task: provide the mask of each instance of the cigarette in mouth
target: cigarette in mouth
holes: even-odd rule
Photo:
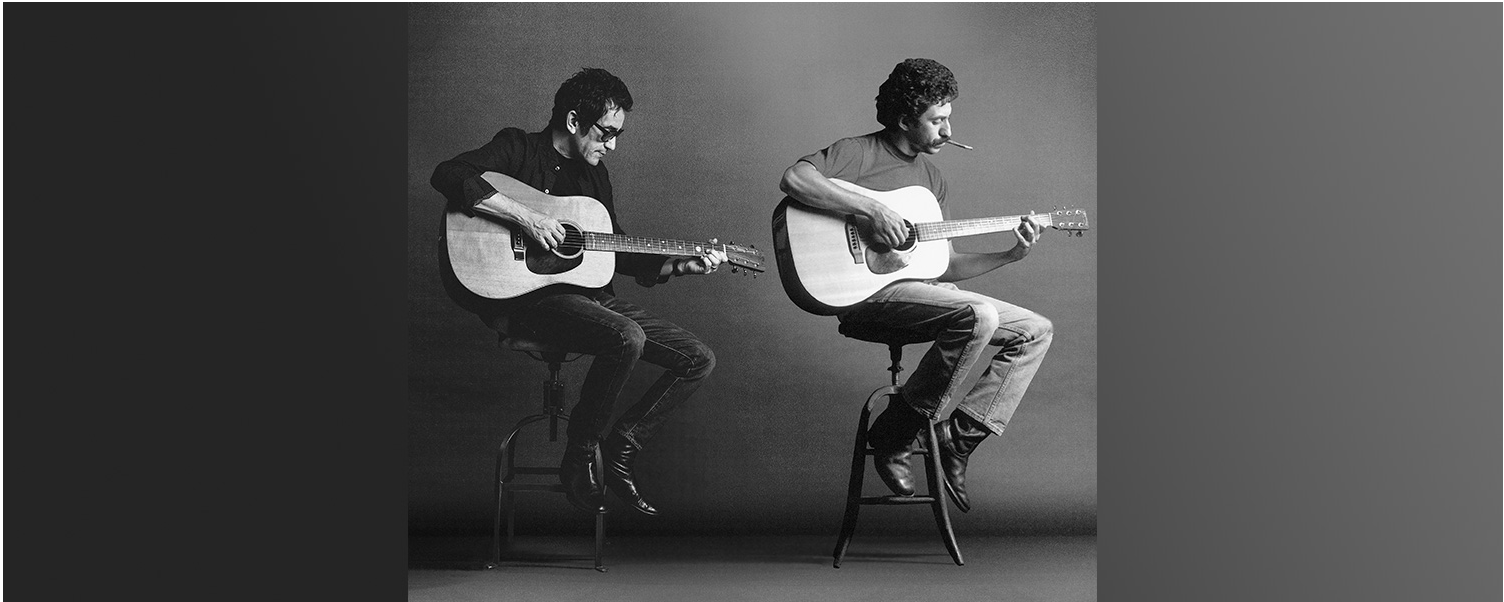
[[[968,145],[960,143],[950,139],[948,139],[944,142],[969,150],[974,150],[974,148]]]

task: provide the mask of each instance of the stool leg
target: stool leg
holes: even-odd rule
[[[833,568],[839,568],[851,540],[859,515],[864,473],[866,438],[869,411],[864,409],[859,420],[850,472],[848,492],[842,528],[833,555]]]
[[[867,433],[874,401],[885,395],[891,396],[897,393],[897,386],[890,386],[876,390],[868,399],[860,415],[855,439],[845,514],[842,528],[833,555],[834,559],[833,568],[839,568],[854,532],[860,510],[867,452]]]
[[[519,433],[529,424],[544,419],[544,415],[536,414],[522,418],[503,441],[498,450],[495,475],[496,489],[496,508],[493,520],[491,560],[487,564],[487,568],[494,568],[500,565],[503,546],[501,536],[501,523],[504,515],[506,524],[506,547],[510,548],[514,536],[515,512],[515,493],[509,490],[508,483],[514,478],[515,454],[515,441]]]
[[[502,496],[507,495],[502,491],[502,487],[499,477],[497,481],[496,505],[493,518],[493,528],[491,536],[491,557],[485,568],[490,569],[496,568],[500,565],[501,551],[501,542],[500,538],[501,522],[504,504]]]
[[[596,513],[595,518],[595,570],[602,572],[607,572],[608,570],[603,564],[604,526],[604,513]]]
[[[940,480],[942,475],[934,423],[929,421],[924,429],[925,446],[928,451],[926,461],[927,484],[930,497],[934,498],[931,504],[938,527],[948,552],[958,566],[964,566],[964,562],[953,532],[945,497]]]
[[[597,512],[595,516],[595,570],[602,572],[607,572],[607,568],[603,564],[604,526],[605,512]],[[604,486],[605,481],[604,468],[602,453],[597,445],[595,452],[595,461],[592,469],[596,474],[596,480]]]
[[[506,542],[509,549],[515,537],[515,516],[516,502],[515,493],[509,491],[505,493],[506,507],[506,521],[507,529]]]
[[[554,442],[558,440],[558,426],[559,416],[563,414],[565,388],[560,376],[561,364],[556,361],[549,361],[549,378],[544,383],[545,414],[549,415],[549,441]]]
[[[515,434],[515,429],[503,443],[498,450],[494,474],[496,507],[494,511],[490,561],[487,565],[488,569],[500,566],[502,545],[500,537],[502,516],[506,512],[508,519],[508,540],[510,540],[510,513],[505,510],[509,505],[503,500],[510,494],[506,489],[505,484],[510,476],[506,461],[508,455],[506,452],[512,438]]]

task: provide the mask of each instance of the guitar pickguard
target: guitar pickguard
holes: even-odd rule
[[[852,257],[854,264],[865,265],[871,273],[880,275],[898,272],[909,266],[912,261],[911,253],[917,240],[912,233],[902,246],[896,249],[882,244],[865,244],[859,222],[855,216],[847,216],[845,222],[845,232],[847,248]]]
[[[567,259],[530,244],[530,248],[526,258],[526,267],[530,273],[540,275],[562,274],[579,266],[583,261],[583,257],[578,256],[571,259]]]
[[[898,250],[879,252],[869,247],[865,253],[867,267],[874,274],[890,274],[903,270],[911,264],[912,258],[912,253]]]

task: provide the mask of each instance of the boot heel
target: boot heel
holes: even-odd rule
[[[614,433],[602,443],[602,451],[605,464],[605,475],[606,487],[639,512],[651,516],[659,516],[659,511],[641,497],[634,483],[633,465],[640,450],[623,436]]]

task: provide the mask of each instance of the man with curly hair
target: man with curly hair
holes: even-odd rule
[[[1014,230],[1017,242],[1008,252],[961,253],[951,249],[947,271],[935,281],[903,280],[891,283],[837,315],[843,324],[918,334],[935,341],[883,413],[873,420],[868,435],[878,476],[896,495],[914,495],[914,481],[909,460],[911,447],[927,421],[937,419],[987,345],[1001,346],[975,385],[936,428],[947,491],[963,513],[971,508],[964,481],[969,454],[989,435],[1001,434],[1020,402],[1052,340],[1052,323],[1040,314],[990,297],[958,289],[954,284],[1023,259],[1039,238],[1040,224],[1028,217]],[[867,135],[842,139],[799,160],[784,172],[780,188],[795,201],[814,208],[855,216],[870,232],[871,242],[899,248],[910,236],[904,217],[879,201],[831,183],[832,177],[878,192],[918,185],[929,189],[944,210],[947,186],[939,170],[926,155],[936,155],[952,135],[952,104],[960,92],[951,70],[931,59],[908,59],[897,65],[880,88],[876,99],[877,119],[885,128]]]
[[[569,502],[582,510],[604,512],[603,484],[642,514],[657,515],[659,511],[639,495],[633,472],[634,459],[675,407],[694,392],[716,365],[712,350],[691,333],[616,296],[610,284],[593,290],[559,283],[506,300],[480,297],[459,283],[448,261],[444,261],[444,286],[453,299],[494,328],[556,343],[594,356],[568,424],[566,449],[559,468]],[[604,156],[615,149],[634,101],[624,82],[603,69],[584,68],[562,84],[556,92],[551,118],[545,130],[529,133],[517,128],[504,128],[485,145],[437,165],[430,183],[449,200],[447,210],[482,214],[511,224],[547,250],[565,243],[565,229],[557,219],[507,197],[480,176],[486,172],[500,174],[551,196],[587,196],[600,202],[608,212],[614,232],[621,233]],[[645,287],[668,281],[668,277],[714,273],[727,256],[720,250],[709,250],[699,257],[672,257],[644,254],[618,254],[615,271],[635,277]],[[636,404],[626,410],[602,440],[617,397],[639,359],[666,369]],[[597,445],[605,458],[605,484],[597,483],[592,466]]]

